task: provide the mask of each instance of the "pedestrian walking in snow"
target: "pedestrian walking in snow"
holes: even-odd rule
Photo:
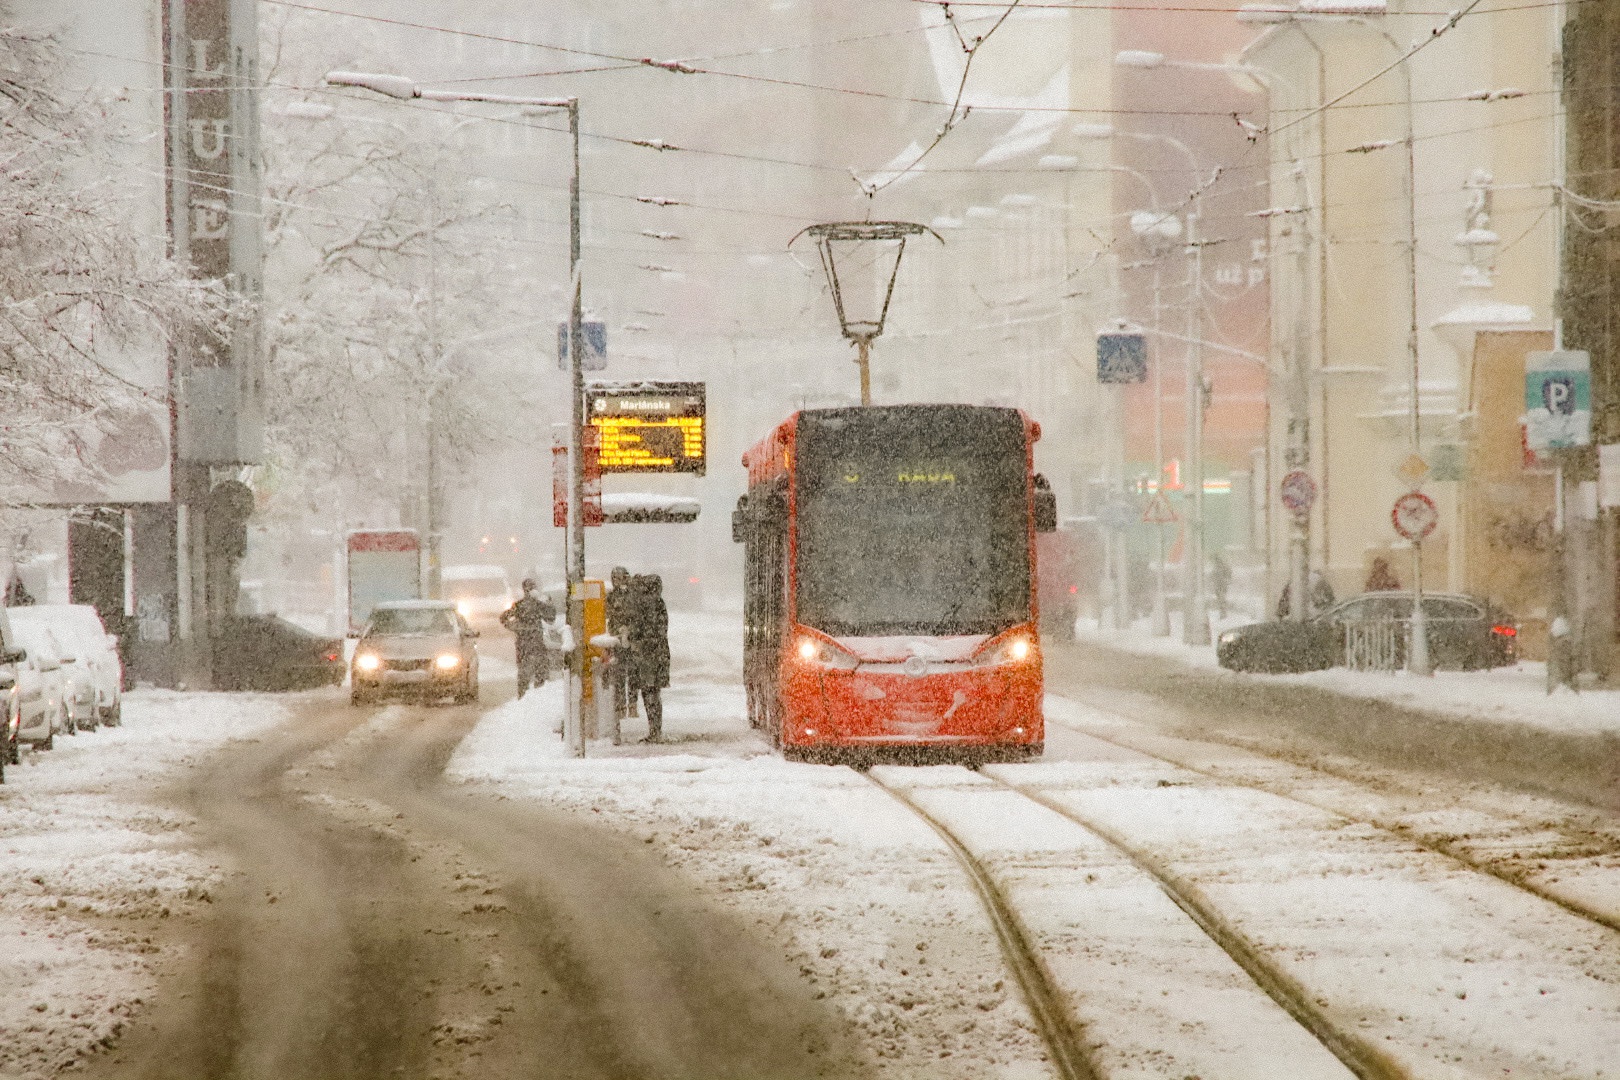
[[[533,577],[522,580],[522,597],[499,616],[502,625],[514,633],[516,644],[517,676],[517,695],[520,699],[531,685],[538,687],[544,684],[549,663],[545,641],[546,624],[557,618],[554,606],[537,593],[537,586]]]
[[[655,574],[633,576],[629,587],[631,591],[626,607],[625,623],[631,650],[629,666],[630,689],[632,700],[638,695],[645,706],[648,729],[647,742],[656,742],[662,739],[662,714],[661,691],[670,683],[670,657],[667,609],[661,594],[662,579]]]

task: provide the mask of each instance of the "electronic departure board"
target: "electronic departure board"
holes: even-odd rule
[[[602,473],[705,473],[706,449],[705,410],[705,384],[700,382],[644,382],[592,383],[585,388],[588,423],[598,431],[600,439],[600,466]]]

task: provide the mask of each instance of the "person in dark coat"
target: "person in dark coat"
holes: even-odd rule
[[[557,618],[554,606],[537,593],[537,586],[534,578],[525,578],[522,583],[523,596],[499,616],[501,624],[514,633],[516,644],[517,674],[517,695],[520,699],[531,685],[538,687],[544,684],[549,664],[544,634],[546,624]]]
[[[657,574],[635,576],[631,582],[631,596],[626,606],[626,630],[631,649],[629,668],[632,698],[638,694],[645,705],[648,728],[647,742],[658,742],[662,736],[662,715],[661,690],[670,683],[670,658],[667,609],[661,594],[661,579]]]
[[[1367,592],[1400,591],[1400,582],[1392,571],[1387,559],[1383,557],[1376,557],[1373,561],[1363,589]]]
[[[605,617],[607,633],[619,639],[606,672],[611,691],[615,716],[619,718],[638,716],[637,701],[630,689],[631,649],[627,624],[628,610],[632,596],[631,577],[626,568],[621,566],[612,568],[610,579],[612,586],[605,599]]]

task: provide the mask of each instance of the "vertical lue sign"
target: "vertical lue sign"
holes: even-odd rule
[[[1147,354],[1145,337],[1142,332],[1122,331],[1103,331],[1097,335],[1097,377],[1099,383],[1110,384],[1142,383],[1147,379]]]
[[[1529,353],[1526,358],[1525,423],[1527,447],[1535,452],[1588,446],[1591,440],[1590,359],[1586,351],[1561,350]]]

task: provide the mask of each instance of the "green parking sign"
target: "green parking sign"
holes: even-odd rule
[[[1589,445],[1591,424],[1590,358],[1588,352],[1574,350],[1529,353],[1526,358],[1525,420],[1526,444],[1533,451],[1564,449]]]

